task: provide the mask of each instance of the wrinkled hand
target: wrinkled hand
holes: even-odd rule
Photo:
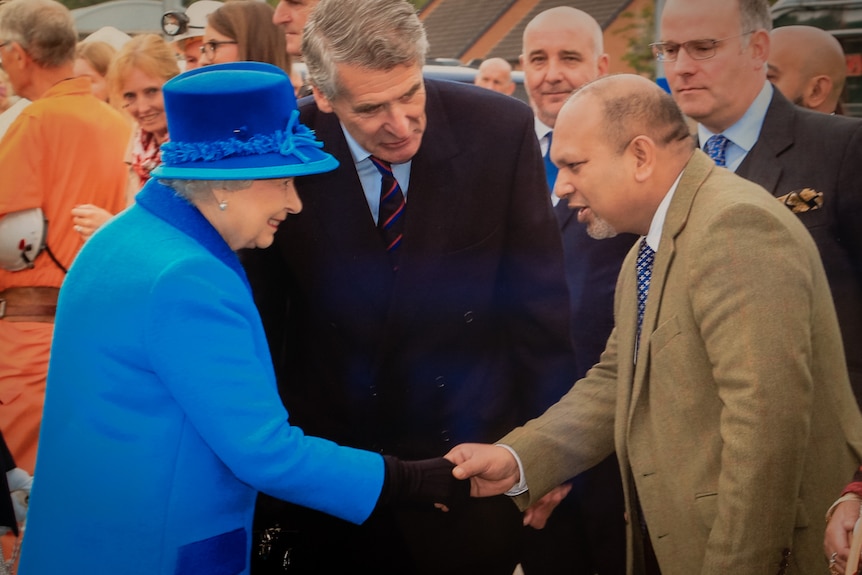
[[[471,483],[470,495],[474,497],[485,497],[502,494],[506,492],[519,482],[519,470],[517,462],[509,451],[501,447],[492,445],[467,443],[458,445],[445,455],[445,458],[456,465],[452,472],[457,479],[470,479]]]
[[[89,204],[86,204],[77,206],[71,210],[73,221],[74,229],[81,237],[85,241],[100,227],[109,220],[113,216],[107,211],[99,207]]]
[[[852,537],[852,532],[856,521],[860,515],[860,501],[844,501],[837,506],[826,527],[824,539],[824,552],[828,561],[832,554],[837,551],[836,562],[831,571],[844,574],[849,553]]]
[[[537,529],[543,529],[547,522],[553,511],[572,489],[572,484],[569,483],[558,486],[544,496],[526,510],[523,519],[523,524]]]

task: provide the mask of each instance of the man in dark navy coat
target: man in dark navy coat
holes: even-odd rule
[[[468,85],[422,80],[427,41],[414,9],[408,2],[321,0],[304,30],[302,51],[313,87],[313,99],[301,104],[302,118],[341,165],[329,175],[296,180],[304,211],[280,227],[272,249],[246,255],[245,262],[272,348],[282,397],[296,426],[342,443],[402,456],[438,456],[462,441],[490,441],[524,419],[537,416],[553,391],[567,389],[575,379],[569,332],[569,309],[559,229],[555,224],[530,108],[512,98]],[[268,500],[259,501],[258,526],[278,525],[296,544],[290,560],[299,572],[332,573],[365,570],[376,573],[474,573],[510,575],[520,559],[523,519],[513,504],[504,497],[472,501],[470,507],[445,513],[433,508],[378,514],[360,528]]]

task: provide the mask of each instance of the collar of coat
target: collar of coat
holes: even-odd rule
[[[195,240],[215,257],[234,271],[242,280],[250,292],[251,288],[244,270],[236,253],[232,251],[224,239],[196,207],[180,196],[172,189],[159,183],[156,179],[150,179],[136,197],[136,203],[144,209]]]

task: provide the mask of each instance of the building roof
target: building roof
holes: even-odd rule
[[[529,21],[539,13],[552,7],[569,6],[579,8],[594,17],[605,30],[633,0],[533,0],[440,0],[423,18],[430,46],[428,58],[460,58],[499,20],[510,10],[519,8],[526,14],[498,40],[485,57],[500,57],[513,62],[520,56],[523,31]],[[533,4],[532,8],[525,12],[526,6]]]
[[[517,0],[444,0],[423,20],[430,46],[428,58],[458,58]]]
[[[494,48],[488,53],[487,57],[500,57],[510,61],[516,60],[521,53],[523,32],[527,24],[540,13],[548,9],[561,6],[569,6],[580,9],[589,14],[598,22],[603,30],[609,26],[631,2],[631,0],[540,0],[537,5],[506,34]]]

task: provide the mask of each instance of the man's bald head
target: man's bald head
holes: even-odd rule
[[[495,57],[483,61],[478,69],[478,73],[474,81],[475,85],[508,95],[512,95],[515,89],[515,85],[512,79],[512,65],[503,58]]]
[[[795,25],[776,28],[771,32],[770,51],[768,62],[768,79],[789,99],[798,105],[825,113],[831,113],[835,111],[845,84],[846,74],[846,63],[842,47],[836,38],[829,33],[819,28],[808,26]]]

